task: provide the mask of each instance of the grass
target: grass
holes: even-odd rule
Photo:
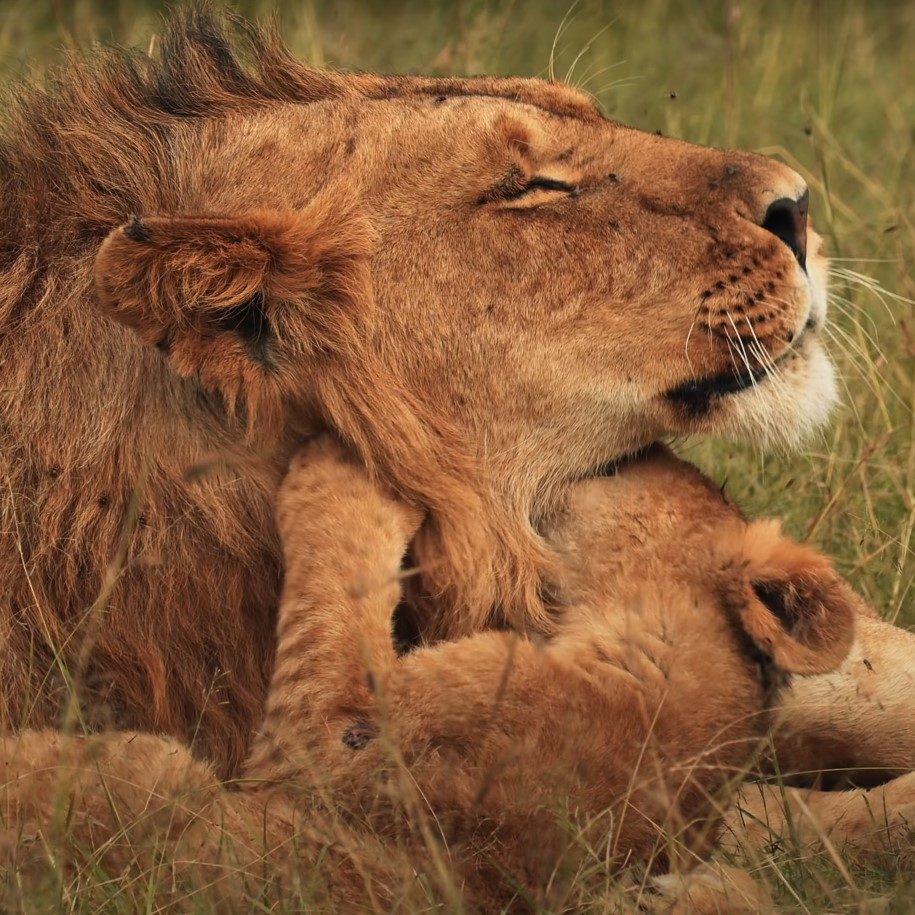
[[[844,402],[830,428],[799,453],[766,456],[730,443],[695,443],[688,453],[720,479],[749,514],[778,514],[792,534],[807,537],[836,557],[839,567],[885,617],[905,625],[915,625],[915,564],[912,553],[915,518],[915,210],[915,84],[910,56],[915,36],[915,4],[833,0],[808,3],[701,0],[645,0],[639,3],[547,2],[500,0],[432,4],[340,1],[282,3],[277,12],[286,38],[298,53],[317,64],[387,71],[548,75],[550,71],[592,91],[609,115],[639,127],[705,144],[737,146],[780,157],[802,173],[811,187],[813,217],[834,258],[831,310],[833,354],[843,380]],[[53,0],[46,6],[30,0],[3,0],[0,9],[0,79],[11,79],[54,60],[62,46],[82,46],[97,40],[147,44],[166,5],[125,0]],[[798,911],[908,911],[915,899],[910,877],[895,870],[892,861],[845,879],[827,857],[799,860],[783,853],[766,872],[779,903]],[[85,911],[122,909],[104,901],[111,887],[100,880]],[[272,4],[249,0],[236,7],[257,17],[272,13]],[[58,907],[81,909],[61,897]]]

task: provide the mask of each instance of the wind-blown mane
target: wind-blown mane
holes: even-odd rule
[[[217,395],[174,373],[160,354],[94,308],[92,261],[105,235],[134,214],[181,212],[186,203],[186,140],[197,124],[281,104],[409,95],[486,95],[520,100],[566,118],[599,118],[587,99],[564,87],[513,80],[384,77],[315,70],[295,60],[274,33],[196,8],[169,26],[151,54],[107,48],[76,55],[46,82],[12,89],[0,135],[0,456],[5,478],[0,497],[0,575],[8,585],[0,600],[0,709],[10,725],[54,723],[69,694],[82,696],[86,724],[125,724],[201,741],[201,749],[231,770],[242,757],[273,663],[273,620],[281,571],[271,508],[280,468],[245,445],[246,423]],[[528,619],[548,624],[538,590],[547,559],[526,517],[512,518],[473,487],[479,471],[451,430],[429,421],[421,405],[367,377],[340,388],[328,375],[317,380],[327,422],[358,448],[367,464],[407,497],[430,508],[432,519],[418,538],[415,557],[427,565],[426,583],[443,607],[453,606],[457,627],[472,628],[497,608],[526,607]],[[207,462],[205,475],[187,472]]]
[[[215,118],[280,102],[306,103],[354,91],[339,74],[310,68],[295,59],[272,31],[258,29],[226,15],[220,20],[200,7],[177,17],[150,56],[133,50],[104,48],[74,55],[42,85],[27,85],[10,91],[0,142],[0,177],[4,190],[0,203],[0,264],[7,267],[21,255],[24,238],[39,242],[30,259],[38,262],[44,249],[58,252],[62,240],[73,254],[93,246],[126,215],[149,205],[152,188],[167,196],[174,177],[169,140],[187,119]]]
[[[204,751],[231,765],[243,755],[251,722],[259,712],[272,655],[272,618],[280,572],[272,519],[273,478],[265,469],[247,466],[241,486],[237,469],[214,468],[190,487],[184,475],[201,457],[231,445],[234,427],[219,402],[176,378],[125,329],[92,309],[92,255],[107,233],[129,215],[180,207],[181,189],[173,138],[193,119],[212,118],[283,101],[309,101],[342,91],[342,79],[298,64],[274,35],[198,9],[177,18],[152,56],[117,48],[78,54],[43,84],[11,89],[0,134],[0,437],[3,596],[0,600],[1,707],[10,725],[55,720],[69,692],[85,693],[97,724],[117,723],[122,709],[146,709],[143,726],[191,738],[200,729]],[[166,418],[192,398],[196,441]],[[198,535],[197,551],[173,531],[189,524]],[[201,540],[208,560],[210,568],[199,568]],[[159,438],[172,439],[163,461]]]

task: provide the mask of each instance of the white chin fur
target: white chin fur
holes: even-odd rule
[[[767,378],[756,386],[731,398],[720,428],[726,436],[751,441],[764,448],[781,447],[794,449],[825,423],[838,399],[835,372],[819,340],[812,340],[806,345],[804,354],[785,365],[776,378]]]

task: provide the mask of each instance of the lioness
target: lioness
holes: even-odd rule
[[[392,643],[392,620],[401,596],[401,563],[422,516],[388,494],[328,440],[309,445],[294,461],[278,500],[286,573],[278,624],[278,649],[264,722],[236,791],[218,788],[216,774],[172,741],[141,734],[70,739],[37,731],[0,743],[5,771],[3,807],[14,828],[1,833],[4,861],[33,877],[47,867],[48,845],[63,848],[63,865],[90,864],[110,873],[166,861],[178,893],[190,892],[185,880],[205,878],[239,907],[265,865],[273,878],[292,868],[311,881],[315,867],[330,875],[329,899],[347,910],[373,901],[383,907],[409,891],[410,870],[435,877],[435,853],[448,854],[448,876],[474,905],[558,901],[569,891],[560,863],[581,883],[578,860],[596,849],[617,867],[645,864],[661,869],[682,851],[703,854],[713,842],[717,821],[768,730],[772,706],[791,673],[816,673],[836,668],[851,644],[854,596],[820,553],[782,537],[775,522],[746,522],[709,481],[662,449],[620,468],[614,477],[581,482],[548,526],[550,541],[567,559],[553,636],[545,642],[493,630],[397,656]],[[570,836],[570,820],[582,830],[577,845]],[[328,807],[338,820],[332,829],[325,820]]]
[[[280,474],[301,434],[327,428],[352,445],[372,473],[426,513],[413,550],[423,578],[410,600],[425,634],[453,638],[497,623],[549,635],[553,621],[542,599],[558,574],[556,552],[538,529],[573,481],[667,433],[707,432],[790,443],[823,420],[834,398],[833,376],[819,337],[825,314],[825,260],[807,222],[807,188],[791,168],[751,153],[707,149],[631,129],[605,119],[585,94],[565,85],[525,79],[433,79],[325,72],[300,64],[270,35],[194,13],[174,18],[151,56],[107,49],[73,61],[44,87],[20,87],[8,104],[0,139],[0,442],[5,478],[0,505],[0,705],[9,726],[56,724],[73,690],[86,727],[112,725],[175,734],[228,773],[236,772],[263,706],[282,566],[271,506]]]

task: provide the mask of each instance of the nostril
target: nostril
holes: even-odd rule
[[[762,227],[777,237],[791,249],[803,269],[806,265],[806,233],[809,201],[809,192],[805,191],[799,199],[783,198],[774,201],[768,208],[762,223]]]

